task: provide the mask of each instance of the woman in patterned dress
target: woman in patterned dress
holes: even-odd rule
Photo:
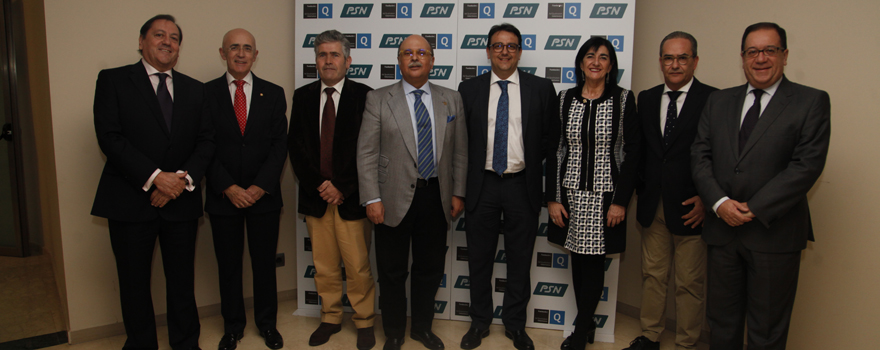
[[[562,344],[561,349],[584,349],[587,343],[593,343],[596,327],[593,315],[603,292],[605,256],[625,251],[626,223],[626,209],[635,187],[640,135],[633,92],[617,86],[618,64],[614,48],[608,40],[595,36],[583,44],[576,57],[577,87],[559,92],[560,112],[558,128],[552,128],[559,133],[551,140],[558,140],[546,164],[546,189],[550,221],[548,239],[570,250],[573,282],[578,312],[575,330]]]

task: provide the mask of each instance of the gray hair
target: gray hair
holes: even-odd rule
[[[322,44],[329,43],[338,42],[342,45],[344,58],[347,59],[350,54],[350,43],[343,34],[338,31],[334,29],[330,29],[332,30],[327,30],[317,35],[315,39],[314,45],[314,49],[316,56],[318,53],[318,47]]]
[[[662,50],[663,46],[667,40],[672,39],[685,39],[689,40],[691,44],[692,54],[694,57],[698,57],[697,50],[697,41],[694,36],[688,33],[681,31],[674,31],[663,38],[660,44],[660,56],[663,56],[663,52]]]

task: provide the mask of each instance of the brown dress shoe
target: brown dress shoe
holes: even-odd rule
[[[318,346],[324,344],[329,341],[330,335],[337,333],[341,330],[341,324],[334,324],[322,322],[319,326],[311,335],[309,341],[309,346]]]
[[[374,331],[373,327],[368,327],[364,328],[358,328],[357,344],[357,350],[367,350],[371,349],[375,346],[376,342]]]

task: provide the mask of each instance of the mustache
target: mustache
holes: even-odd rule
[[[421,62],[416,61],[414,62],[410,62],[407,66],[408,68],[415,67],[421,67],[423,66]]]

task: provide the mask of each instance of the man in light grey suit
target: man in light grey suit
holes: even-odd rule
[[[783,76],[788,54],[785,31],[774,23],[758,23],[746,28],[741,45],[743,68],[748,84],[712,93],[703,109],[695,142],[692,146],[692,175],[703,202],[715,212],[706,215],[703,236],[708,245],[708,290],[707,313],[711,330],[710,348],[714,349],[741,349],[746,315],[748,323],[748,349],[785,349],[797,284],[801,252],[813,236],[807,194],[820,175],[824,167],[830,139],[830,98],[825,92],[791,82]]]
[[[430,349],[444,349],[443,341],[431,332],[434,300],[444,271],[448,223],[463,210],[467,161],[466,129],[462,101],[458,92],[427,82],[435,59],[430,44],[420,35],[411,35],[400,44],[397,60],[404,80],[368,93],[359,136],[357,161],[360,197],[366,206],[368,218],[375,224],[375,243],[380,291],[379,301],[386,340],[384,349],[399,349],[403,343],[406,325],[406,284],[410,243],[413,255],[410,307],[412,316],[410,336]]]

